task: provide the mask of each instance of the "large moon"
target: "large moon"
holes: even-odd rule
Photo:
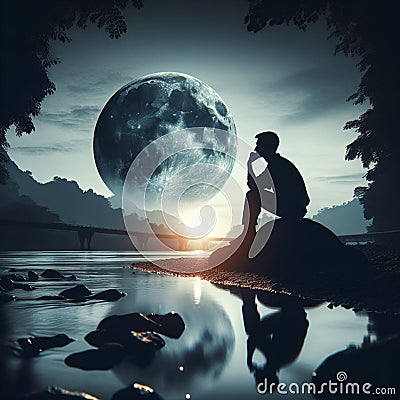
[[[103,108],[96,125],[93,143],[94,157],[99,174],[109,189],[116,195],[121,195],[127,173],[134,159],[144,148],[157,139],[170,133],[196,127],[215,128],[226,132],[226,135],[217,135],[211,140],[200,135],[191,136],[186,151],[174,155],[159,166],[151,178],[150,186],[160,191],[177,170],[198,164],[208,163],[220,168],[223,173],[218,176],[211,177],[208,187],[204,186],[196,192],[202,197],[211,197],[215,194],[216,188],[221,187],[232,170],[235,160],[226,154],[235,154],[237,143],[236,130],[231,112],[216,91],[198,79],[182,73],[164,72],[145,76],[131,82],[123,87],[114,94]],[[221,149],[218,151],[211,151],[209,147]]]

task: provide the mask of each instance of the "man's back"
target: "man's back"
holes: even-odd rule
[[[303,218],[307,211],[306,208],[310,201],[305,185],[304,181],[300,173],[293,163],[276,153],[276,155],[268,160],[268,169],[273,181],[277,205],[276,214],[281,217],[285,218]]]

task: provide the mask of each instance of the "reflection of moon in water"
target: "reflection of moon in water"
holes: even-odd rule
[[[235,160],[222,152],[204,149],[204,145],[226,149],[226,153],[235,153],[237,143],[235,126],[231,113],[219,95],[209,86],[197,79],[185,74],[168,72],[148,75],[131,82],[116,92],[104,107],[97,121],[93,144],[96,166],[104,182],[114,194],[121,194],[124,181],[128,170],[134,159],[145,147],[156,139],[178,130],[197,127],[215,128],[226,131],[221,144],[216,137],[200,135],[186,138],[187,150],[168,158],[158,169],[149,183],[157,196],[177,170],[200,163],[214,164],[226,173],[209,177],[209,183],[221,188],[232,169]],[[210,199],[216,192],[212,186],[199,187],[192,195]],[[160,148],[160,155],[165,150]]]
[[[196,305],[195,312],[189,315],[182,314],[186,325],[186,329],[181,337],[176,340],[165,338],[166,346],[157,352],[155,358],[148,367],[141,368],[128,361],[122,362],[112,370],[125,385],[131,385],[134,381],[147,384],[155,388],[163,398],[185,398],[185,393],[189,393],[194,397],[205,389],[204,381],[211,383],[219,377],[232,353],[234,344],[234,337],[233,328],[229,318],[223,309],[208,298]]]

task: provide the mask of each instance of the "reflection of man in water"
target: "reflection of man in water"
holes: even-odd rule
[[[280,217],[286,220],[295,220],[303,218],[307,211],[306,207],[310,202],[303,178],[297,168],[288,160],[276,152],[279,145],[279,138],[275,132],[267,131],[256,135],[257,140],[255,152],[251,153],[247,164],[248,170],[248,185],[250,190],[246,195],[246,199],[248,208],[244,216],[244,222],[250,229],[255,231],[255,227],[257,224],[257,219],[262,207],[268,211],[268,207],[273,209],[274,195],[276,199],[276,214]],[[253,168],[253,162],[262,156],[268,164],[265,171],[256,177]]]
[[[240,294],[243,300],[242,311],[245,330],[248,336],[247,347],[247,366],[254,376],[258,389],[273,392],[273,385],[276,386],[280,382],[277,373],[281,368],[290,364],[298,357],[302,349],[308,329],[309,325],[305,311],[298,298],[280,294],[274,294],[260,291],[257,298],[266,306],[280,307],[279,311],[271,313],[261,318],[256,306],[256,292],[251,290],[240,290]],[[253,358],[256,348],[265,356],[265,363],[262,365],[257,365],[253,363]]]

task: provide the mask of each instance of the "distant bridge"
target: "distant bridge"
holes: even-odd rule
[[[232,240],[235,238],[219,237],[209,237],[196,239],[188,236],[174,234],[152,233],[147,233],[132,231],[127,231],[124,229],[120,229],[97,227],[91,226],[75,225],[63,223],[25,222],[27,221],[4,220],[0,220],[0,227],[7,226],[35,229],[45,229],[77,232],[81,250],[85,250],[85,242],[87,250],[91,250],[91,244],[94,234],[98,233],[125,236],[135,236],[139,245],[139,248],[146,249],[149,239],[155,237],[162,239],[169,239],[176,240],[178,244],[178,250],[185,251],[187,250],[189,241],[194,240],[201,240],[203,250],[208,250],[210,242],[215,241],[227,241]]]
[[[355,243],[357,244],[371,242],[400,243],[400,230],[393,230],[391,231],[371,232],[359,234],[355,234],[343,235],[338,236],[341,241],[346,244]]]
[[[196,240],[201,240],[203,250],[208,250],[210,242],[215,242],[230,241],[236,238],[231,237],[208,237],[196,239],[188,236],[174,234],[152,233],[147,233],[132,231],[127,231],[123,229],[106,228],[89,226],[66,224],[67,223],[53,223],[31,222],[8,220],[0,220],[0,226],[9,226],[25,228],[43,229],[69,231],[77,232],[81,251],[86,247],[89,251],[91,248],[91,244],[94,234],[97,233],[126,236],[135,236],[140,249],[146,249],[149,239],[155,237],[162,239],[167,239],[176,240],[178,244],[178,250],[183,251],[187,250],[189,241]],[[400,243],[400,230],[392,230],[394,231],[375,232],[358,234],[340,235],[337,237],[345,244],[349,244],[353,243],[357,244],[371,242]]]

